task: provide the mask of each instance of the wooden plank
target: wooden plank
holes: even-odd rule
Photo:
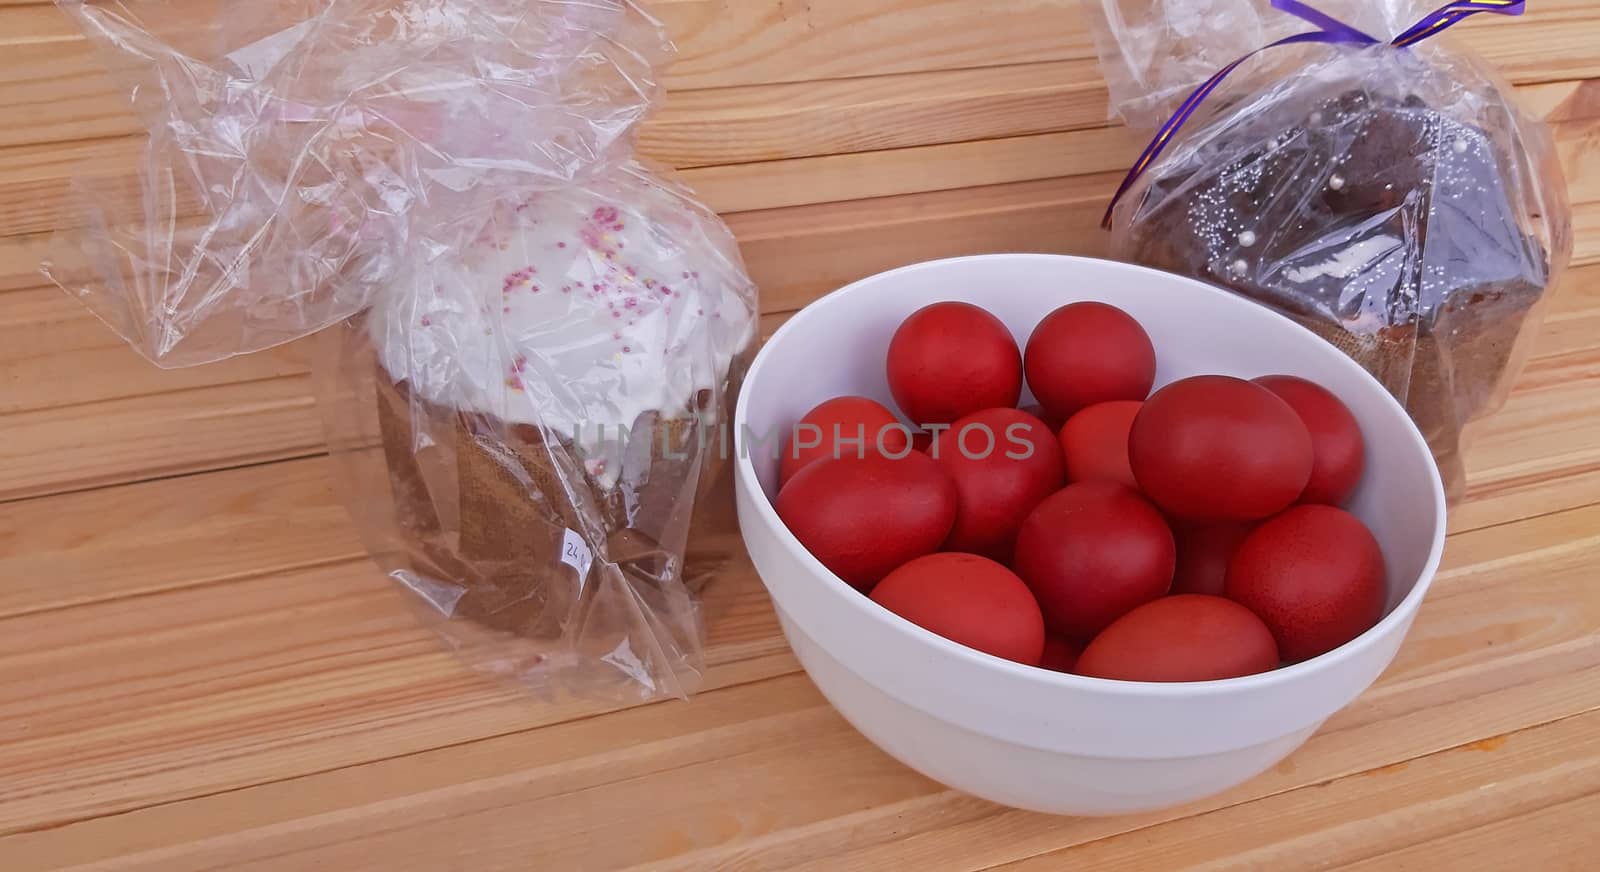
[[[118,202],[136,204],[141,194],[136,179],[145,141],[143,137],[129,136],[106,139],[24,145],[0,149],[0,236],[42,233],[81,225],[83,221],[74,215],[79,198],[72,189],[74,176],[80,176],[120,198]]]
[[[1036,63],[673,92],[658,115],[642,127],[641,146],[643,153],[678,167],[741,163],[1000,138],[1099,127],[1106,123],[1106,90],[1096,63],[1088,59]]]
[[[0,501],[208,469],[322,453],[323,439],[307,376],[292,376],[13,414],[5,419],[6,438],[0,442]]]
[[[1541,337],[1535,352],[1535,356],[1548,356],[1577,353],[1591,347],[1595,336],[1600,334],[1600,321],[1596,320],[1600,305],[1600,270],[1592,266],[1581,266],[1564,273],[1543,305]]]
[[[25,615],[0,622],[0,745],[0,777],[8,787],[0,803],[0,832],[12,833],[135,808],[166,798],[190,797],[493,737],[598,714],[618,706],[592,700],[543,701],[522,689],[467,670],[416,617],[420,607],[363,560]],[[708,690],[793,672],[795,667],[760,588],[746,567],[730,572],[708,591],[705,609],[716,622],[708,640]]]
[[[1092,61],[1076,60],[833,80],[675,92],[659,114],[642,126],[641,151],[647,157],[681,168],[898,148],[1104,127],[1106,90]],[[98,138],[64,141],[12,138],[21,143],[0,150],[0,180],[20,187],[26,182],[81,173],[92,177],[131,169],[142,147],[142,129],[131,127]],[[0,235],[28,232],[24,223],[0,212]],[[1530,95],[1552,90],[1553,85],[1531,85],[1524,88]]]
[[[1105,234],[1098,229],[1101,206],[1118,181],[1110,173],[987,187],[737,214],[728,218],[741,243],[751,273],[762,290],[765,306],[777,310],[794,309],[824,292],[885,269],[925,259],[991,252],[1026,251],[1098,255],[1105,251]]]
[[[747,264],[763,290],[768,309],[784,310],[871,272],[925,258],[997,251],[1042,251],[1096,255],[1104,252],[1106,241],[1097,219],[1120,174],[1110,174],[1084,176],[759,211],[725,216],[743,243]],[[0,239],[0,290],[34,288],[41,283],[37,267],[49,249],[48,233]],[[1600,204],[1575,206],[1578,245],[1574,264],[1600,263]],[[841,245],[849,258],[836,264],[813,256],[818,249],[830,253]],[[782,244],[785,232],[798,238],[793,252]]]
[[[848,155],[758,163],[751,166],[693,168],[684,175],[710,204],[726,212],[754,207],[812,204],[834,199],[868,199],[923,190],[959,189],[1020,180],[1035,180],[1053,174],[1119,170],[1139,138],[1119,129],[1092,128],[979,143],[951,143]],[[137,194],[126,178],[114,174],[131,170],[134,159],[132,139],[73,145],[63,156],[43,146],[19,149],[9,169],[0,169],[0,190],[13,193],[0,199],[0,230],[34,229],[41,232],[0,240],[0,289],[33,287],[40,282],[37,266],[49,247],[45,230],[66,220],[71,211],[66,192],[71,167],[91,158],[97,174],[111,174],[112,188],[134,198]],[[1596,122],[1586,116],[1595,103],[1568,82],[1539,87],[1543,110],[1568,119],[1557,128],[1565,164],[1577,200],[1578,262],[1589,262],[1599,256],[1600,208],[1589,209],[1583,198],[1600,198],[1600,174],[1591,165],[1599,161]],[[1067,226],[1082,234],[1051,250],[1093,251],[1103,244],[1103,235],[1090,223]],[[828,214],[826,210],[799,213],[804,222],[815,222]],[[943,118],[933,118],[931,129],[943,129]],[[1026,200],[1029,189],[1019,187],[1012,192]]]
[[[1466,529],[1549,510],[1600,502],[1600,451],[1591,437],[1600,418],[1600,399],[1593,388],[1595,375],[1600,374],[1600,348],[1539,358],[1529,363],[1506,407],[1470,430],[1467,457],[1469,488],[1462,504],[1453,511],[1452,529]]]
[[[1573,419],[1594,406],[1588,393],[1580,388],[1594,373],[1593,352],[1600,328],[1600,283],[1590,280],[1592,267],[1577,269],[1561,282],[1548,307],[1533,355],[1505,410],[1480,424],[1471,436],[1468,454],[1469,486],[1466,496],[1451,512],[1451,530],[1466,530],[1600,501],[1600,465],[1585,447],[1590,442],[1584,426]],[[1567,441],[1548,438],[1540,429],[1546,426],[1567,436]]]
[[[1574,245],[1573,264],[1580,265],[1600,262],[1600,203],[1574,203],[1572,207],[1574,236]]]
[[[1592,504],[1600,499],[1600,472],[1589,461],[1575,467],[1549,468],[1518,476],[1514,470],[1495,470],[1470,480],[1466,496],[1451,512],[1449,527],[1451,532],[1461,532]]]
[[[1104,86],[1088,61],[1070,61],[676,93],[661,118],[646,125],[641,139],[645,155],[680,168],[777,161],[789,158],[896,149],[1098,128],[1104,124]],[[134,172],[143,139],[126,136],[94,140],[23,145],[0,150],[0,190],[26,193],[32,184],[41,199],[55,200],[71,174],[100,178]],[[1600,114],[1600,81],[1567,81],[1519,86],[1517,97],[1534,115],[1558,124],[1591,121]],[[55,218],[42,218],[46,205],[20,195],[0,213],[0,236],[64,227],[64,203],[47,206]],[[695,179],[704,196],[722,212],[787,204],[768,201],[757,206],[722,204],[704,190],[708,180]],[[1586,191],[1580,156],[1568,155],[1564,161],[1570,181]],[[1592,145],[1592,140],[1571,132],[1562,137],[1568,148]],[[1119,168],[1129,157],[1121,154],[1118,166],[1083,166],[1081,173]],[[845,199],[880,195],[853,193]],[[1076,156],[1076,149],[1068,147],[1061,154]],[[1137,142],[1140,134],[1119,133]]]
[[[863,200],[733,214],[725,216],[741,242],[748,268],[762,290],[765,308],[785,311],[868,274],[919,260],[968,254],[1023,251],[1104,256],[1108,240],[1099,227],[1100,214],[1122,173],[1109,173]],[[1600,203],[1574,208],[1578,245],[1572,264],[1579,266],[1600,263]],[[5,261],[4,240],[0,240],[0,265]]]
[[[719,213],[736,213],[946,190],[1055,178],[1064,174],[1110,173],[1124,169],[1130,154],[1137,154],[1145,139],[1119,126],[1082,130],[887,150],[691,168],[676,173],[704,202]],[[10,183],[0,172],[0,228],[30,235],[77,226],[83,215],[75,207],[67,175]],[[132,174],[109,174],[93,180],[96,198],[114,203],[116,208],[137,208],[143,193]],[[135,155],[109,155],[95,165],[108,171],[121,166],[133,172]],[[106,139],[101,149],[124,149],[132,139]],[[184,214],[203,214],[197,202],[184,205]],[[0,150],[1,163],[9,150]],[[1593,192],[1600,198],[1600,183]]]
[[[11,619],[0,622],[0,746],[32,749],[0,764],[0,830],[15,822],[10,812],[44,815],[80,807],[55,805],[60,789],[121,803],[202,759],[223,790],[244,771],[253,784],[285,764],[271,755],[287,754],[316,770],[324,751],[387,748],[399,754],[432,746],[440,715],[471,731],[472,738],[596,713],[611,708],[588,700],[542,705],[523,691],[472,675],[416,620],[415,606],[365,560],[338,560],[357,546],[348,523],[331,503],[323,460],[265,467],[13,504],[0,515],[0,540],[17,546],[2,564],[7,576],[39,569],[83,572],[60,587],[37,582],[6,593]],[[710,638],[711,687],[794,670],[747,566],[713,585],[702,610],[717,624]],[[179,737],[167,762],[128,781],[115,749],[140,754]],[[696,539],[733,555],[739,540],[713,531]],[[711,505],[710,523],[732,530],[731,509]],[[86,751],[83,729],[101,738],[103,753]],[[262,731],[284,731],[283,742],[266,741]],[[61,658],[84,660],[84,668],[69,668]],[[13,531],[6,522],[32,519]],[[34,525],[59,525],[33,535]]]
[[[812,861],[832,869],[883,869],[888,856],[975,868],[1335,778],[1600,707],[1600,639],[1588,631],[1600,617],[1588,572],[1600,552],[1600,507],[1470,533],[1453,541],[1444,572],[1399,660],[1380,682],[1283,767],[1222,798],[1160,815],[1095,822],[1046,818],[985,806],[903,772],[827,712],[801,683],[704,695],[687,708],[667,703],[603,735],[610,716],[551,734],[534,728],[576,716],[516,697],[499,698],[414,644],[398,613],[380,603],[377,578],[294,573],[14,619],[0,635],[0,723],[32,723],[28,737],[0,746],[0,772],[22,790],[0,813],[10,830],[39,830],[9,844],[82,862],[121,857],[133,868],[181,869],[322,858],[344,869],[351,845],[375,845],[426,867],[450,846],[482,862],[565,846],[619,863],[678,856],[679,868],[704,869],[722,862],[767,869]],[[714,609],[713,636],[740,638],[743,682],[792,672],[763,595],[745,569],[714,590],[739,606]],[[762,695],[759,718],[773,726],[744,744],[751,695]],[[818,787],[759,795],[748,786],[757,781]],[[112,665],[110,675],[74,666],[85,658]],[[412,756],[366,769],[345,768],[402,753]],[[1516,579],[1516,607],[1507,608],[1504,579]],[[685,711],[708,717],[689,726],[671,719]],[[47,698],[33,687],[44,680],[58,687]],[[400,648],[368,662],[372,648]]]
[[[311,373],[314,339],[308,339],[269,350],[196,367],[161,369],[147,362],[86,309],[56,288],[38,288],[6,294],[0,315],[0,415],[135,397]]]
[[[714,210],[729,213],[1124,170],[1145,142],[1145,134],[1100,124],[1097,111],[1040,105],[1035,98],[1060,95],[1061,82],[1085,81],[1053,78],[1063,72],[1050,64],[821,83],[819,96],[764,92],[815,89],[802,85],[764,86],[743,103],[723,96],[734,90],[702,92],[720,99],[730,114],[697,106],[697,121],[677,131],[718,147],[758,143],[759,132],[745,129],[781,123],[785,150],[773,150],[775,159],[754,159],[765,147],[739,155],[740,164],[711,166],[713,154],[695,154],[689,141],[677,155],[648,154],[685,168],[681,175]],[[142,139],[128,136],[93,141],[0,149],[0,236],[40,233],[79,225],[82,212],[72,186],[75,173],[83,177],[96,200],[123,214],[136,214],[142,195],[137,175],[142,159]],[[1554,129],[1572,200],[1581,203],[1600,201],[1600,121],[1591,116],[1561,120]],[[1524,87],[1546,112],[1569,116],[1576,111],[1568,82]],[[180,198],[181,214],[200,214],[200,204],[192,198]],[[928,79],[951,80],[927,94],[914,90]],[[978,87],[1013,87],[1019,91],[951,92]],[[886,130],[891,134],[860,139],[850,133]],[[981,76],[996,79],[982,83],[955,80]],[[1011,136],[1029,128],[1051,132]],[[763,115],[733,115],[758,109]]]
[[[184,868],[193,851],[171,836],[180,830],[222,852],[244,854],[226,843],[239,841],[273,851],[272,844],[318,821],[333,825],[352,810],[389,794],[376,778],[401,778],[421,801],[393,805],[393,811],[413,821],[427,819],[429,803],[448,797],[476,807],[492,804],[497,795],[521,786],[553,792],[602,780],[627,786],[629,776],[690,768],[716,758],[792,746],[818,733],[836,741],[842,726],[810,683],[798,675],[700,695],[691,705],[654,706],[540,730],[534,742],[529,734],[506,735],[461,745],[450,755],[424,754],[315,775],[318,792],[306,793],[307,783],[290,780],[262,786],[250,807],[233,801],[230,794],[217,795],[213,813],[197,817],[182,805],[140,810],[146,826],[118,831],[92,819],[66,827],[77,837],[96,830],[91,840],[61,838],[63,831],[28,833],[5,838],[0,845],[17,869],[56,868],[120,857],[120,868]],[[635,792],[628,808],[652,801],[664,812],[680,804]],[[874,771],[896,781],[907,780],[902,771],[880,764]],[[595,807],[574,801],[568,808],[586,813]],[[236,841],[232,835],[242,830],[250,835]]]
[[[830,219],[829,200],[873,200],[931,190],[950,191],[1017,181],[1049,182],[1048,176],[1071,172],[1116,174],[1139,138],[1119,128],[1094,128],[981,142],[965,142],[731,166],[695,168],[683,173],[709,203],[723,211],[761,211],[763,218],[732,218],[736,225],[758,221],[770,236],[772,221],[784,222],[774,207],[805,205],[818,207],[797,213],[801,231],[815,228],[817,221]],[[47,148],[33,147],[17,150],[20,159],[0,172],[0,204],[0,229],[40,231],[0,241],[0,289],[36,287],[40,279],[37,267],[49,247],[47,229],[62,222],[72,213],[67,192],[69,168],[90,157],[113,199],[138,197],[128,173],[134,167],[133,139],[74,145],[64,157]],[[1591,118],[1572,119],[1574,113],[1590,111],[1592,101],[1559,82],[1542,103],[1546,111],[1569,118],[1556,127],[1566,172],[1572,183],[1578,246],[1576,262],[1592,262],[1600,254],[1600,147],[1600,123]],[[1090,222],[1065,223],[1049,250],[1096,251],[1104,244],[1103,234]],[[976,200],[1015,195],[1015,208],[1028,210],[1032,188],[1019,187],[1003,191],[976,191]],[[904,262],[916,256],[913,251],[898,252],[880,247],[876,250]],[[919,206],[925,210],[953,200],[948,198]],[[839,207],[842,221],[850,221],[850,207]],[[1584,200],[1595,197],[1594,209]],[[1085,203],[1095,195],[1079,196]]]
[[[0,415],[205,387],[305,374],[309,369],[312,356],[310,342],[294,343],[256,354],[237,357],[212,365],[179,369],[160,369],[138,355],[112,330],[71,297],[52,287],[6,293],[0,303]]]
[[[1440,856],[1441,841],[1487,844],[1469,833],[1506,831],[1514,818],[1553,812],[1566,819],[1577,809],[1600,810],[1600,713],[1591,712],[1321,785],[1304,788],[997,867],[995,872],[1045,872],[1063,869],[1126,870],[1220,868],[1289,869],[1313,859],[1318,868],[1398,869],[1396,854],[1427,861],[1426,869],[1465,869],[1473,866],[1444,862],[1445,856],[1466,860],[1471,856],[1458,848]],[[1536,854],[1555,863],[1529,862],[1533,857],[1518,856],[1526,868],[1544,870],[1588,868],[1600,838],[1590,825],[1546,833],[1552,841]],[[1519,846],[1530,835],[1519,825]]]
[[[1592,46],[1587,31],[1594,21],[1595,7],[1580,0],[1556,0],[1556,2],[1541,2],[1538,8],[1529,10],[1529,19],[1538,18],[1541,24],[1536,28],[1506,27],[1507,21],[1484,15],[1459,27],[1452,35],[1452,43],[1477,54],[1500,70],[1501,74],[1517,82],[1594,78],[1600,75],[1600,61],[1586,45]],[[1541,72],[1560,67],[1563,73],[1552,77]]]
[[[749,272],[761,289],[765,311],[788,311],[842,285],[884,269],[924,259],[987,252],[1026,251],[1103,254],[1108,236],[1098,227],[1100,214],[1121,173],[1105,173],[737,213],[724,216],[740,243]],[[12,274],[20,288],[39,285],[34,268],[48,243],[37,235],[0,240],[0,275]]]
[[[723,89],[676,94],[670,111],[646,128],[642,145],[645,155],[683,169],[733,163],[759,163],[753,168],[724,167],[724,172],[688,172],[685,177],[715,210],[729,212],[1061,175],[1065,166],[1080,172],[1108,171],[1127,163],[1140,146],[1136,134],[1104,130],[1104,88],[1085,61],[937,72],[802,84]],[[97,199],[111,196],[132,204],[142,195],[133,179],[142,159],[143,139],[134,135],[67,143],[32,144],[0,149],[0,236],[36,233],[73,226],[74,200],[67,187],[74,174],[93,180]],[[947,144],[960,144],[952,151],[899,151],[863,157],[871,166],[785,159]],[[1087,136],[999,142],[980,164],[967,155],[984,147],[974,140],[1084,130]],[[894,172],[898,182],[886,187],[879,181],[886,169]],[[1053,167],[1043,170],[1040,158],[1053,150]],[[1007,165],[1025,161],[1027,169]]]
[[[667,25],[681,52],[664,79],[673,91],[705,90],[1062,61],[1094,59],[1086,17],[1072,4],[1038,0],[996,0],[976,6],[963,0],[817,0],[788,6],[781,0],[659,0],[649,6]],[[0,106],[25,107],[12,124],[0,130],[0,146],[126,135],[139,130],[120,88],[113,86],[100,56],[90,50],[72,24],[52,6],[0,7],[0,35],[0,71]],[[1593,77],[1600,71],[1583,26],[1600,16],[1586,0],[1545,0],[1517,22],[1475,20],[1457,28],[1454,38],[1480,53],[1514,82],[1533,83]],[[213,8],[220,0],[182,0],[201,10]],[[1098,83],[1098,73],[1074,79]],[[906,119],[885,118],[901,127]]]
[[[1063,175],[1118,172],[1143,145],[1143,138],[1122,127],[1096,127],[1083,130],[875,151],[691,168],[676,173],[709,206],[722,214],[1045,179]],[[12,153],[22,151],[24,160],[0,172],[0,236],[44,233],[81,226],[84,219],[68,164],[46,157],[47,163],[35,167],[32,155],[43,147],[0,149],[0,167]],[[137,139],[121,138],[80,144],[79,152],[97,152],[88,162],[96,176],[83,180],[112,214],[137,214],[144,195],[136,174],[140,158]],[[184,198],[177,208],[184,217],[205,214],[199,201]]]
[[[732,163],[757,165],[686,174],[686,178],[715,210],[728,212],[1061,176],[1064,168],[1083,174],[1121,169],[1141,144],[1142,134],[1101,128],[1104,87],[1083,62],[1065,62],[676,94],[667,118],[645,129],[645,154],[684,169]],[[75,173],[93,180],[97,197],[114,196],[133,203],[141,195],[131,177],[140,165],[142,138],[126,136],[87,141],[13,146],[0,152],[0,236],[38,233],[73,225],[74,205],[67,186]],[[1594,118],[1600,107],[1583,83],[1561,82],[1519,87],[1519,98],[1556,123],[1566,174],[1579,201],[1587,199],[1593,172]],[[1025,139],[1021,135],[1075,131],[1084,135]],[[810,156],[836,156],[822,162],[785,160]],[[836,155],[868,151],[851,162]],[[986,146],[976,140],[1003,140]]]
[[[1592,794],[1563,804],[1541,809],[1370,858],[1341,868],[1355,872],[1425,872],[1443,868],[1455,870],[1494,869],[1500,864],[1508,846],[1514,846],[1516,861],[1525,868],[1551,872],[1584,872],[1592,867],[1600,842],[1594,834],[1593,822],[1600,813],[1600,795]]]
[[[49,406],[6,416],[6,439],[0,445],[0,502],[262,462],[320,454],[327,449],[309,375],[302,374],[95,400],[68,406]],[[107,351],[107,359],[136,372],[148,366],[126,347]],[[113,380],[107,383],[140,389],[158,387],[154,377]],[[9,379],[4,356],[0,354],[0,379]],[[776,321],[768,321],[763,329],[775,329]]]
[[[741,241],[752,273],[765,292],[769,308],[791,309],[797,296],[814,295],[875,270],[862,263],[890,266],[930,256],[1004,250],[1035,250],[1091,253],[1103,250],[1106,235],[1097,227],[1099,208],[1114,185],[1113,172],[1108,174],[973,188],[738,213],[726,217]],[[893,152],[882,158],[852,158],[832,168],[843,172],[837,181],[819,182],[805,171],[778,174],[786,183],[765,188],[767,198],[812,199],[784,192],[811,188],[836,194],[846,192],[849,179],[876,177],[879,190],[898,190],[917,185],[914,172],[896,168]],[[1031,138],[994,149],[1027,159],[1014,166],[987,161],[984,148],[953,147],[958,154],[929,155],[928,158],[957,157],[961,168],[951,181],[971,182],[1034,174],[1046,169],[1054,159],[1054,140]],[[33,288],[41,283],[37,267],[50,249],[48,233],[0,239],[0,288]],[[815,243],[830,249],[840,244],[868,255],[819,276],[814,268],[799,277],[790,272],[797,260],[782,243],[785,233],[798,238],[799,249]],[[758,170],[703,170],[712,183],[712,195],[749,203],[750,193],[738,193],[738,183]],[[1116,160],[1106,138],[1089,132],[1076,141],[1096,144],[1088,153],[1107,163]],[[918,229],[904,233],[911,223]]]
[[[792,6],[776,0],[671,0],[646,4],[648,9],[663,20],[680,53],[665,77],[668,87],[677,90],[827,79],[1092,57],[1094,44],[1077,7],[1048,0],[991,0],[977,7],[965,0],[815,0]]]
[[[1087,58],[1093,55],[1090,38],[1074,6],[1042,0],[994,0],[979,7],[961,0],[815,0],[792,8],[776,0],[666,0],[650,4],[650,10],[664,20],[680,52],[664,77],[669,89],[690,90]],[[51,6],[0,7],[0,35],[0,68],[0,105],[29,109],[0,135],[0,144],[20,144],[121,135],[138,130],[121,89],[112,84],[103,62],[64,15]],[[219,0],[182,0],[196,9],[195,20],[206,21]]]
[[[1104,233],[1097,228],[1098,210],[1118,176],[1113,174],[1038,181],[740,213],[727,217],[743,244],[748,264],[764,291],[764,304],[771,310],[788,310],[826,290],[872,272],[870,266],[819,264],[811,254],[819,247],[830,251],[866,248],[867,262],[886,267],[931,257],[983,251],[1032,250],[1094,253],[1104,248]],[[10,273],[14,284],[38,284],[31,267],[43,254],[45,241],[36,237],[0,241],[0,277]],[[1012,156],[1023,157],[1024,175],[1048,167],[1056,140],[1051,136],[1016,139]],[[838,158],[853,168],[845,178],[882,177],[894,186],[907,177],[892,169],[895,160],[868,160],[868,154]],[[984,149],[950,145],[967,156],[960,165],[974,169],[955,172],[958,182],[980,181],[986,173],[1008,174],[1013,170],[985,168]],[[739,167],[702,170],[710,178],[719,173],[728,173],[719,190],[731,198],[738,182],[747,177]],[[785,244],[792,239],[804,254],[793,258]],[[908,235],[898,231],[908,222],[918,227]],[[1092,151],[1108,161],[1114,149]],[[798,175],[784,181],[804,188]],[[811,186],[830,191],[835,182]],[[831,268],[819,277],[816,266]],[[995,149],[1003,156],[1008,145]],[[809,263],[813,269],[795,271]]]
[[[1120,174],[1107,174],[1010,184],[729,214],[725,218],[740,240],[750,272],[762,288],[766,307],[779,310],[793,308],[795,299],[806,299],[877,270],[924,258],[990,251],[1047,251],[1092,254],[1105,250],[1105,233],[1098,228],[1099,215]],[[48,233],[0,239],[0,289],[39,286],[38,266],[51,247]],[[842,244],[848,259],[827,270],[811,254],[818,246],[829,253]],[[785,233],[796,238],[796,257],[783,245]]]
[[[752,275],[762,289],[765,307],[780,310],[796,308],[819,294],[878,271],[924,259],[980,253],[1026,251],[1103,256],[1108,241],[1098,225],[1104,205],[1122,175],[1118,172],[946,191],[728,215],[728,220],[741,242]]]
[[[275,573],[347,562],[366,553],[333,487],[333,468],[327,457],[319,457],[10,503],[0,504],[0,610],[3,618]]]
[[[50,251],[51,233],[38,233],[21,236],[0,236],[0,292],[38,287],[44,277],[40,271],[40,266]]]
[[[1591,78],[1517,86],[1518,100],[1524,110],[1551,123],[1595,118],[1600,115],[1600,80]]]

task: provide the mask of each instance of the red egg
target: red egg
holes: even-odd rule
[[[954,523],[957,504],[956,487],[940,465],[924,454],[912,452],[897,460],[879,454],[819,460],[803,468],[781,489],[775,502],[776,510],[795,537],[827,568],[856,588],[867,591],[891,571],[909,561],[937,551]]]
[[[1129,436],[1133,422],[1143,405],[1141,401],[1114,401],[1090,406],[1076,413],[1060,430],[1060,440],[1070,481],[1108,480],[1118,482],[1133,488],[1138,486],[1129,461]]]
[[[1266,388],[1241,379],[1212,375],[1187,378],[1162,388],[1146,402],[1133,423],[1129,444],[1130,466],[1142,490],[1169,515],[1192,521],[1241,521],[1262,519],[1285,509],[1300,496],[1310,478],[1313,460],[1312,438],[1295,410]]]
[[[1346,644],[1375,625],[1381,619],[1387,596],[1383,556],[1376,540],[1360,520],[1339,508],[1301,504],[1264,523],[1243,541],[1229,566],[1225,594],[1255,612],[1273,632],[1284,660],[1297,661],[1314,657]]]
[[[918,430],[913,432],[912,439],[912,449],[926,454],[931,451],[934,440],[934,435],[926,430]]]
[[[1009,330],[998,318],[976,306],[958,302],[943,302],[920,309],[903,322],[892,337],[886,358],[889,387],[899,408],[918,426],[939,423],[948,424],[981,409],[1016,406],[1022,389],[1022,356]]]
[[[1008,568],[985,558],[972,554],[942,553],[917,558],[892,572],[872,591],[871,598],[890,611],[934,633],[984,653],[1030,665],[1038,665],[1045,643],[1045,632],[1040,610],[1028,588]]]
[[[1344,403],[1331,392],[1316,383],[1295,376],[1275,375],[1254,379],[1257,383],[1279,396],[1297,412],[1311,435],[1314,459],[1310,480],[1300,498],[1299,502],[1341,505],[1350,497],[1359,483],[1364,472],[1365,454],[1364,439],[1357,420]]]
[[[1049,416],[1065,421],[1085,407],[1105,402],[1143,400],[1150,392],[1156,373],[1156,355],[1149,336],[1135,319],[1116,307],[1096,302],[1083,302],[1065,305],[1046,316],[1033,331],[1025,349],[1025,368],[1027,383]]]
[[[1223,595],[1228,568],[1240,544],[1255,528],[1255,523],[1210,523],[1174,522],[1172,526],[1176,544],[1177,563],[1172,589],[1172,593]]]
[[[978,554],[1009,561],[1018,528],[1039,503],[1064,485],[1065,477],[1060,448],[1048,427],[1036,418],[1015,408],[994,408],[963,417],[936,439],[931,454],[954,480],[959,497],[956,520],[943,550]]]
[[[1049,634],[1046,638],[1039,666],[1056,672],[1071,673],[1083,649],[1060,635]]]
[[[857,456],[874,451],[898,457],[908,450],[911,432],[885,406],[866,397],[848,396],[828,400],[807,413],[797,424],[781,461],[780,482],[786,484],[799,469],[818,459],[842,456]]]
[[[1078,674],[1105,679],[1148,682],[1185,682],[1219,680],[1261,673],[1275,669],[1281,660],[1272,634],[1260,618],[1243,606],[1221,597],[1180,593],[1135,608],[1105,629],[1086,647],[1075,668]]]
[[[1172,533],[1158,511],[1133,490],[1113,482],[1095,481],[1073,484],[1042,502],[1024,522],[1017,537],[1013,566],[1037,597],[1050,630],[1074,640],[1087,640],[1131,609],[1167,593],[1174,577],[1175,549]]]

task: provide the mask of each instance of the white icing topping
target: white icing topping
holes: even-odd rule
[[[1287,270],[1285,276],[1292,282],[1303,283],[1322,278],[1348,279],[1359,274],[1369,267],[1371,263],[1386,256],[1400,244],[1399,240],[1386,236],[1375,236],[1339,249],[1325,261]]]
[[[605,486],[613,484],[622,466],[620,428],[632,428],[641,414],[654,411],[670,418],[692,415],[694,397],[702,390],[722,388],[732,359],[754,339],[757,320],[754,293],[725,226],[666,187],[630,171],[612,177],[503,202],[457,251],[445,252],[377,303],[369,313],[369,333],[385,369],[420,397],[434,404],[484,413],[509,423],[537,424],[578,446],[589,472]]]

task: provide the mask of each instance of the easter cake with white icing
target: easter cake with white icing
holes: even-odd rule
[[[463,239],[462,250],[428,259],[429,267],[380,299],[367,316],[366,330],[378,363],[378,415],[398,522],[418,584],[431,585],[428,598],[448,612],[522,636],[557,637],[578,612],[580,595],[589,585],[626,583],[634,596],[670,596],[680,573],[692,506],[725,457],[730,403],[757,330],[754,296],[730,234],[716,217],[644,172],[632,169],[574,185],[501,199]],[[592,568],[573,554],[592,554]]]

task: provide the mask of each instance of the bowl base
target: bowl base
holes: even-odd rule
[[[1040,813],[1074,816],[1115,816],[1168,808],[1201,799],[1246,782],[1288,757],[1320,727],[1319,723],[1260,745],[1198,757],[1153,759],[1099,758],[1026,747],[991,738],[934,718],[869,685],[804,634],[779,611],[780,625],[800,662],[824,696],[859,733],[899,762],[941,784],[998,804]]]

